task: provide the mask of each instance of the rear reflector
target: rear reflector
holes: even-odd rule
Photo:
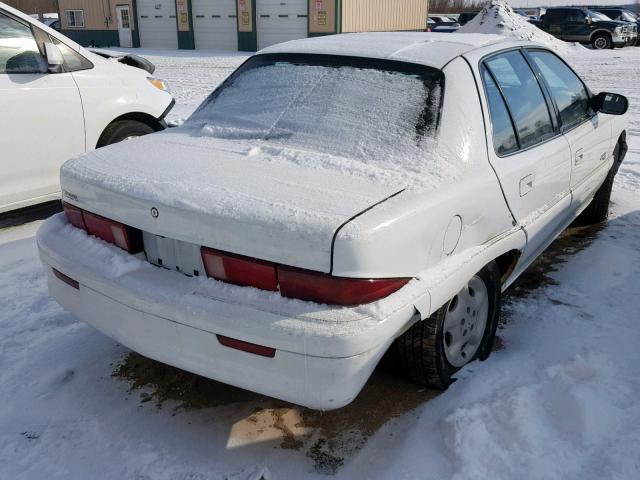
[[[60,280],[75,289],[79,289],[79,282],[71,278],[59,271],[54,268],[52,268],[52,270],[55,276]]]
[[[363,279],[336,277],[321,273],[287,267],[278,266],[278,276],[281,295],[285,297],[336,305],[351,306],[369,303],[385,297],[395,292],[407,284],[410,279],[406,278],[376,279]]]
[[[136,253],[142,251],[143,247],[142,234],[140,230],[129,227],[121,223],[84,211],[82,215],[85,223],[87,232],[107,242],[114,244],[130,253]]]
[[[257,355],[265,357],[273,358],[275,355],[276,349],[246,342],[217,334],[217,338],[220,344],[227,347],[243,351]]]
[[[67,203],[63,203],[63,209],[68,221],[74,226],[83,230],[87,230],[84,219],[83,220],[82,210],[74,206]]]
[[[202,246],[201,253],[207,276],[222,281],[242,286],[251,286],[259,289],[273,291],[277,291],[278,283],[275,264],[268,262],[239,256],[222,252],[208,248]]]

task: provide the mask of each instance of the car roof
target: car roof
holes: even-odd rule
[[[536,45],[527,41],[515,41],[511,38],[490,34],[484,34],[421,32],[380,32],[378,33],[354,33],[334,35],[296,40],[275,45],[262,50],[257,54],[288,53],[321,54],[396,60],[426,65],[439,69],[443,68],[452,59],[478,48],[495,45],[499,48],[505,47],[509,44],[520,45]]]

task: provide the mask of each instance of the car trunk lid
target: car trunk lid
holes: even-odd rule
[[[61,179],[64,200],[95,213],[146,231],[145,241],[150,244],[152,236],[203,246],[292,266],[330,273],[333,236],[340,227],[358,214],[403,189],[402,181],[384,181],[325,166],[320,155],[305,152],[268,148],[256,141],[233,141],[208,138],[192,138],[176,129],[97,150],[66,163],[62,168]],[[184,245],[173,247],[160,239],[154,248],[179,251]],[[181,262],[167,257],[163,260],[173,265]],[[187,270],[194,269],[190,259]]]

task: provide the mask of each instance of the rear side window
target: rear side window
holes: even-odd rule
[[[485,63],[495,79],[505,98],[507,105],[515,124],[520,148],[526,148],[542,142],[555,135],[550,113],[541,89],[533,72],[519,51],[510,51],[490,58]]]
[[[545,22],[549,23],[556,22],[562,20],[565,16],[565,10],[555,9],[554,10],[550,10],[545,13],[544,18]]]
[[[550,93],[557,105],[560,113],[560,117],[563,127],[570,127],[581,122],[589,116],[589,96],[584,85],[571,69],[561,60],[550,52],[540,51],[529,51],[530,54],[535,64],[539,69],[544,79],[549,87]]]
[[[483,79],[490,111],[494,147],[497,155],[504,155],[517,150],[518,146],[514,129],[507,109],[501,94],[498,88],[487,69],[483,67]]]

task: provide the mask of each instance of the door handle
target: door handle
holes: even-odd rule
[[[575,156],[575,160],[574,164],[577,166],[582,162],[584,158],[584,154],[583,149],[578,149],[576,152]]]
[[[525,196],[527,194],[532,190],[533,190],[534,184],[534,175],[530,174],[520,179],[519,186],[519,192],[521,197]]]

